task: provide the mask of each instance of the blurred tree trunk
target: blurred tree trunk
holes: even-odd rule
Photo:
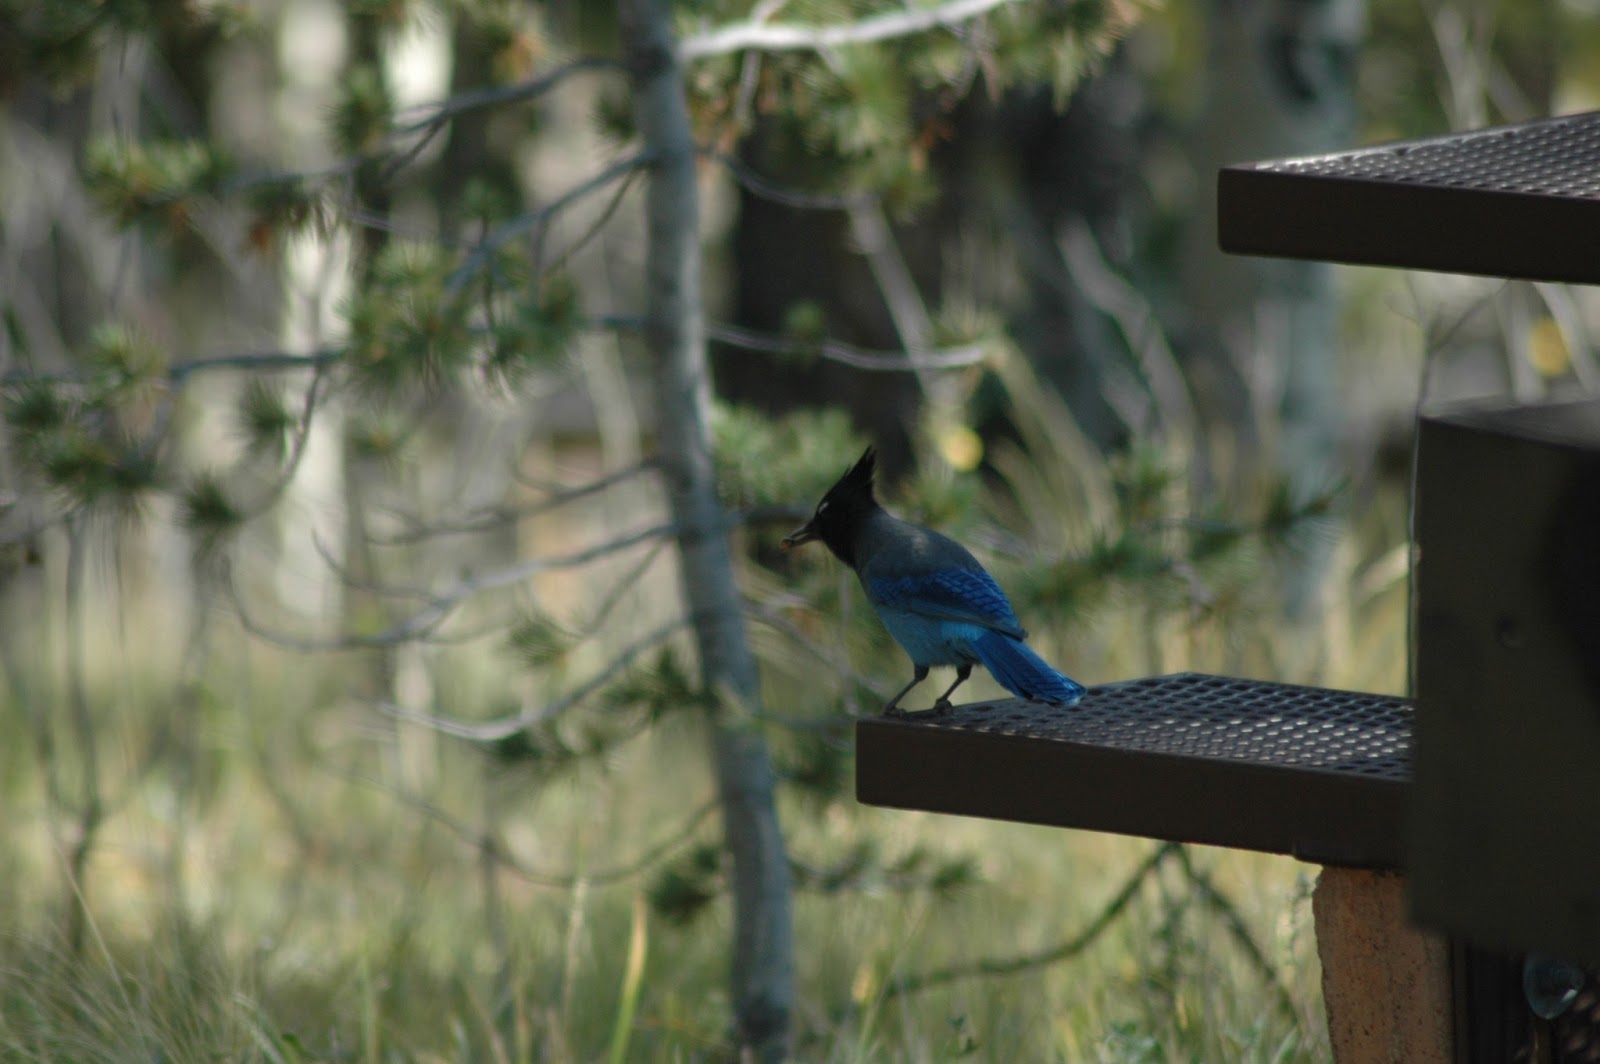
[[[1353,146],[1355,61],[1366,14],[1362,0],[1207,0],[1209,43],[1203,111],[1190,157],[1207,190],[1190,228],[1181,274],[1183,305],[1190,318],[1180,341],[1203,408],[1213,411],[1226,431],[1257,430],[1238,441],[1239,454],[1259,454],[1266,464],[1299,483],[1326,484],[1336,467],[1341,416],[1336,366],[1339,304],[1330,266],[1319,263],[1222,255],[1216,243],[1215,180],[1218,168],[1229,163],[1338,150]],[[1326,540],[1285,587],[1285,603],[1294,616],[1314,610],[1330,543]]]
[[[793,980],[789,869],[774,803],[775,775],[766,743],[748,712],[759,700],[758,673],[747,641],[728,537],[727,516],[716,496],[709,425],[711,385],[705,342],[696,155],[670,21],[670,0],[619,0],[618,10],[637,127],[645,148],[653,156],[646,200],[646,341],[655,366],[659,458],[678,534],[680,574],[688,610],[694,619],[703,687],[713,700],[710,720],[713,760],[732,871],[735,929],[731,990],[741,1042],[763,1062],[785,1059]]]
[[[377,590],[386,582],[373,549],[371,521],[385,471],[382,462],[364,458],[350,436],[360,424],[348,409],[340,411],[339,459],[345,509],[344,576],[341,598],[344,631],[375,631],[387,628],[393,618],[389,603]],[[352,228],[354,292],[370,288],[375,263],[389,242],[389,217],[395,196],[389,179],[383,175],[384,162],[375,154],[355,167],[352,185],[352,204],[359,220]],[[342,80],[347,86],[370,76],[386,111],[392,111],[393,97],[383,53],[384,33],[377,11],[358,7],[348,11],[346,21],[349,43]],[[375,702],[395,700],[400,647],[385,644],[362,652],[363,672],[361,695]],[[385,718],[381,724],[392,739],[399,739],[394,721]],[[398,742],[390,742],[388,750],[394,768]],[[339,149],[348,150],[353,146],[341,143]]]

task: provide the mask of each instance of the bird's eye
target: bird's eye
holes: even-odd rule
[[[819,505],[816,512],[819,516],[827,510],[829,504],[828,501],[824,500]]]

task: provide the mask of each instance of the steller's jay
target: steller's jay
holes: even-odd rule
[[[1084,695],[1084,687],[1051,667],[1022,642],[1026,635],[1005,595],[972,554],[948,537],[892,516],[874,498],[875,450],[871,446],[824,496],[811,519],[781,542],[784,550],[818,539],[855,571],[877,615],[914,664],[914,678],[884,706],[885,715],[903,715],[897,703],[937,665],[956,666],[956,680],[934,703],[938,712],[951,708],[949,697],[981,661],[999,683],[1019,697],[1057,705],[1076,705]]]

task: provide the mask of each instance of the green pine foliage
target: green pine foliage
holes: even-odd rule
[[[246,238],[252,249],[264,253],[274,250],[287,238],[308,232],[326,234],[334,223],[335,213],[324,190],[312,181],[297,175],[287,175],[246,183],[241,197],[250,215]]]
[[[709,906],[720,898],[725,888],[721,848],[713,844],[700,844],[656,874],[648,890],[648,896],[652,911],[672,924],[687,926],[708,910]]]
[[[981,35],[938,31],[880,42],[844,44],[828,49],[826,62],[804,50],[763,55],[753,94],[736,56],[712,58],[689,86],[703,141],[727,143],[746,131],[743,124],[757,118],[767,133],[761,140],[763,169],[797,186],[828,192],[871,192],[902,218],[931,202],[936,192],[927,157],[945,134],[946,117],[967,93],[980,90],[994,96],[1017,84],[1049,84],[1062,108],[1074,87],[1139,19],[1148,5],[1142,0],[1054,0],[1002,5],[986,15]],[[781,22],[813,27],[849,24],[907,12],[904,3],[819,0],[783,6]],[[680,32],[690,36],[710,18],[733,20],[749,16],[748,4],[726,2],[695,5],[681,17]]]
[[[245,384],[237,400],[236,417],[239,434],[248,453],[270,457],[274,461],[281,461],[287,457],[293,433],[298,424],[297,417],[291,410],[281,387],[266,379],[252,379]]]
[[[251,4],[237,0],[210,0],[202,4],[174,4],[153,0],[62,0],[43,3],[33,0],[0,0],[0,98],[9,96],[36,78],[57,92],[67,92],[91,80],[105,60],[108,46],[124,36],[166,31],[227,37],[245,32],[257,23]]]
[[[853,431],[845,412],[835,409],[803,410],[775,419],[743,406],[722,405],[717,408],[713,426],[719,495],[729,508],[746,509],[762,506],[800,506],[809,510],[827,487],[860,456],[863,444]]]
[[[708,707],[712,701],[712,696],[697,686],[688,667],[678,652],[668,646],[657,654],[653,663],[627,671],[624,676],[605,690],[603,702],[612,712],[629,709],[643,713],[648,719],[657,719],[680,710]]]
[[[484,368],[490,380],[513,393],[536,372],[558,366],[578,341],[586,325],[582,309],[580,288],[569,274],[554,271],[541,277],[532,296],[514,300],[502,318],[491,325],[492,335],[484,360]]]
[[[220,473],[210,471],[197,474],[183,487],[180,498],[180,524],[192,536],[200,555],[213,555],[243,527],[247,516]]]
[[[458,264],[453,256],[435,245],[396,241],[386,245],[373,265],[371,283],[355,296],[348,309],[350,332],[347,366],[353,383],[360,389],[383,397],[437,386],[469,363],[475,346],[471,325],[472,306],[452,281]]]
[[[136,428],[150,421],[159,404],[164,381],[159,350],[136,333],[117,325],[98,328],[80,355],[86,374],[81,380],[23,377],[0,389],[0,410],[17,456],[26,464],[24,469],[64,508],[111,509],[126,517],[136,515],[149,495],[162,487],[162,471],[153,445],[139,436]]]
[[[574,648],[575,640],[573,634],[546,613],[527,611],[512,623],[506,636],[506,648],[520,666],[536,673],[550,669],[566,660]]]
[[[366,156],[376,151],[387,136],[393,121],[393,101],[381,69],[373,65],[362,64],[349,71],[342,84],[342,95],[336,105],[331,125],[336,144],[342,152],[357,156]]]
[[[214,142],[193,140],[162,142],[102,140],[89,145],[85,165],[85,181],[104,210],[121,226],[145,223],[177,234],[187,227],[193,200],[215,194],[236,170],[224,151]]]
[[[409,444],[412,440],[415,426],[395,408],[378,408],[363,411],[352,417],[346,425],[346,440],[353,456],[362,461],[390,469],[397,468],[404,458]]]
[[[37,454],[38,444],[64,425],[70,413],[70,407],[61,389],[50,381],[37,378],[24,378],[0,392],[0,412],[17,446],[25,453]]]
[[[126,441],[100,439],[80,430],[70,430],[52,437],[45,450],[40,465],[47,485],[54,491],[61,504],[69,509],[96,512],[109,511],[124,517],[136,517],[146,496],[157,487],[159,471],[154,461]]]

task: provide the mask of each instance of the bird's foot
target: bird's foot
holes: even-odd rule
[[[882,711],[881,715],[885,717],[897,719],[904,719],[910,715],[908,711],[900,707],[896,704],[891,703],[885,706]]]
[[[933,712],[938,715],[943,715],[950,712],[954,709],[953,703],[947,698],[940,698],[932,707]]]

